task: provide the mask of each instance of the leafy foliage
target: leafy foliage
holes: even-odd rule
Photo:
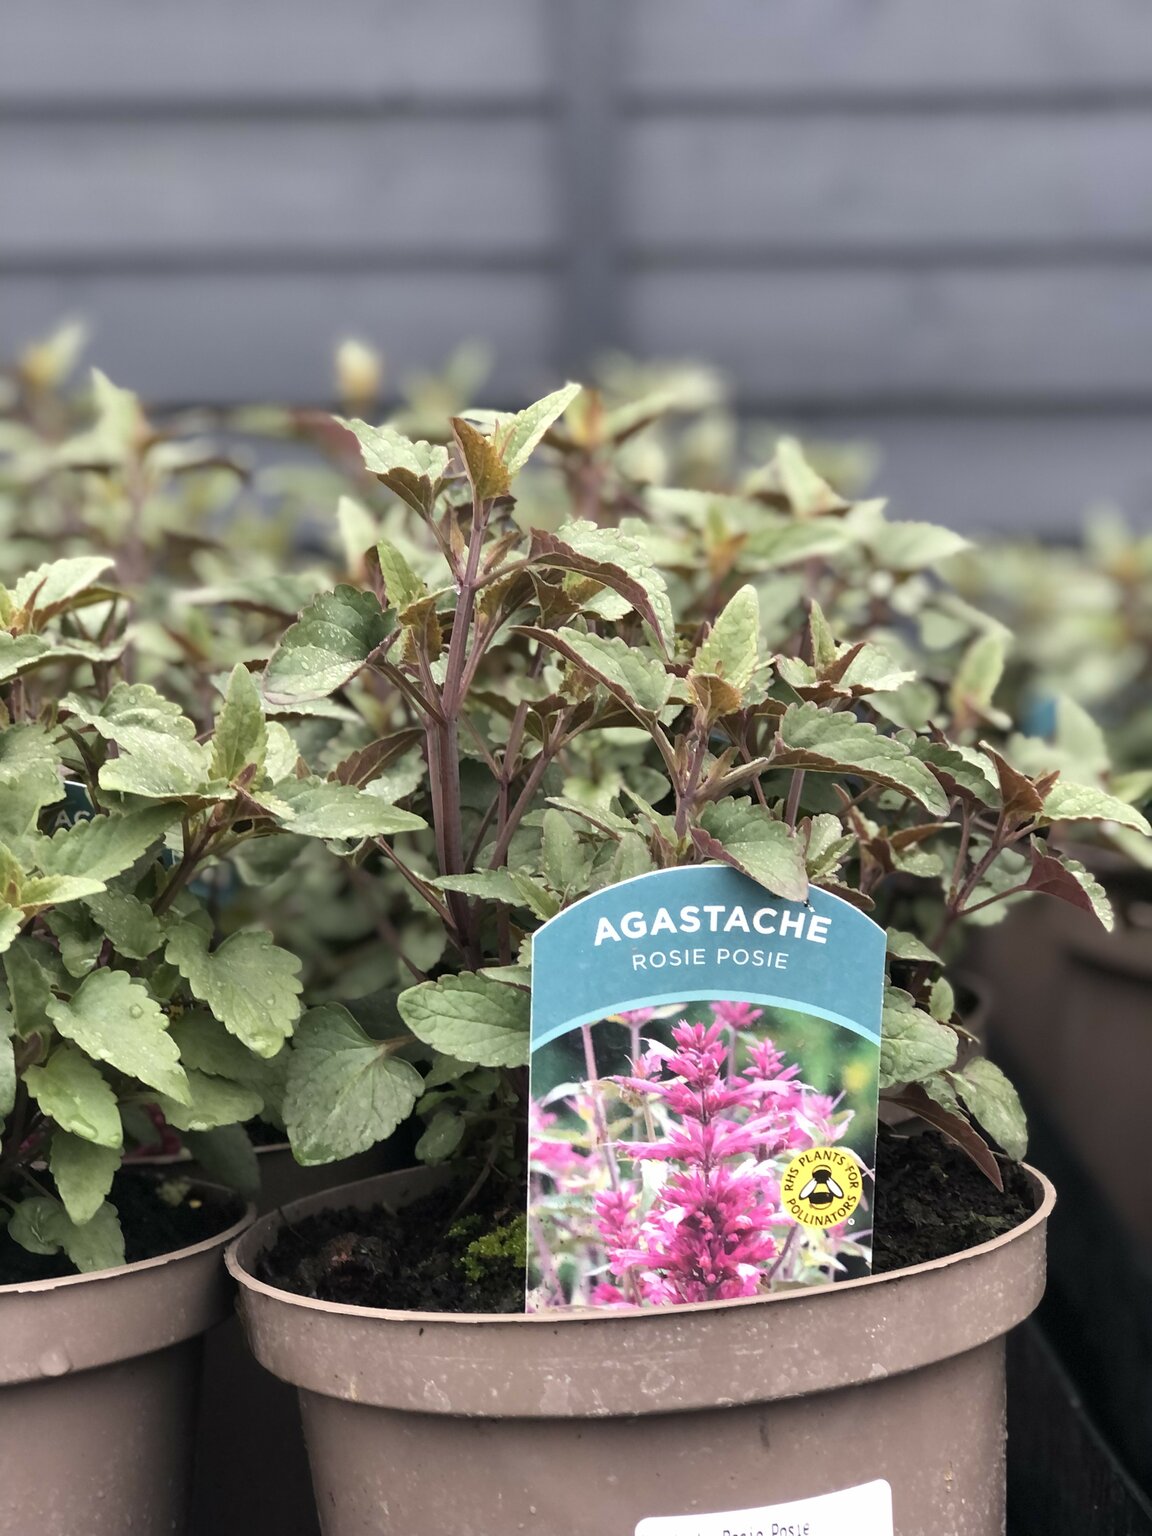
[[[1068,825],[1141,846],[1148,826],[1135,804],[1152,792],[1127,744],[1118,754],[1077,704],[1061,703],[1055,731],[1012,732],[1021,687],[1006,626],[977,608],[966,541],[928,524],[890,521],[881,502],[853,497],[857,454],[810,457],[787,438],[735,465],[734,428],[710,375],[614,368],[597,391],[568,386],[515,414],[476,411],[477,359],[463,353],[441,379],[418,379],[394,420],[368,424],[379,370],[342,354],[348,419],[247,411],[230,425],[308,446],[307,470],[262,478],[263,506],[226,448],[152,425],[135,398],[100,376],[73,400],[55,388],[74,348],[64,337],[20,363],[0,519],[23,565],[0,591],[0,1111],[0,1193],[14,1239],[89,1266],[115,1253],[110,1174],[150,1105],[199,1153],[251,1184],[253,1157],[236,1122],[258,1114],[286,1130],[302,1163],[350,1156],[418,1115],[421,1158],[470,1162],[479,1177],[522,1178],[531,933],[558,909],[611,882],[678,863],[723,860],[792,900],[816,885],[856,901],[889,930],[885,1090],[944,1128],[995,1173],[983,1135],[1019,1156],[1024,1134],[1016,1096],[992,1067],[957,1057],[954,996],[945,975],[964,929],[1039,891],[1109,917],[1105,892],[1058,845]]]

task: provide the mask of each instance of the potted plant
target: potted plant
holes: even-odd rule
[[[1024,1123],[1008,1080],[983,1058],[960,1063],[953,994],[940,961],[966,920],[1032,890],[1104,913],[1104,895],[1086,870],[1051,847],[1052,828],[1102,816],[1148,831],[1138,812],[1096,787],[1020,770],[981,737],[989,704],[984,622],[942,592],[929,570],[958,544],[942,530],[887,522],[879,504],[846,504],[789,444],[735,496],[624,493],[572,471],[597,459],[604,418],[570,386],[514,417],[454,419],[452,449],[354,421],[366,464],[409,510],[370,554],[368,582],[320,596],[285,634],[262,678],[269,706],[330,701],[387,724],[373,750],[409,772],[407,805],[426,811],[429,830],[401,849],[382,837],[366,866],[443,936],[442,959],[397,993],[392,1038],[370,1041],[339,1005],[307,1012],[291,1047],[284,1120],[302,1162],[347,1155],[416,1114],[424,1125],[417,1151],[430,1166],[303,1202],[260,1223],[229,1251],[252,1349],[268,1368],[299,1387],[322,1524],[334,1536],[375,1525],[493,1530],[514,1522],[565,1532],[628,1529],[645,1517],[758,1505],[888,1478],[900,1531],[1000,1532],[1003,1518],[1003,1334],[1034,1307],[1043,1285],[1043,1228],[1053,1197],[1041,1178],[1010,1171],[1024,1150]],[[887,1095],[944,1134],[886,1142],[894,1207],[929,1208],[935,1238],[908,1268],[793,1294],[703,1301],[685,1310],[522,1314],[528,1010],[533,928],[585,893],[658,867],[719,861],[793,901],[818,886],[864,907],[888,929],[889,967],[882,1068]],[[545,440],[596,519],[623,493],[632,510],[618,527],[556,515],[555,496],[513,500],[512,479]],[[715,555],[706,567],[679,546],[667,576],[652,555],[680,519]],[[959,1239],[965,1200],[940,1211],[939,1190],[961,1191],[975,1163],[974,1236]],[[460,1313],[470,1294],[505,1292],[506,1315]],[[422,1282],[441,1310],[387,1305]],[[933,1197],[907,1168],[937,1162]],[[455,1253],[425,1251],[431,1225]],[[445,1483],[444,1465],[467,1465],[468,1477]]]
[[[990,1049],[1018,1081],[1033,1120],[1038,1160],[1060,1180],[1063,1201],[1051,1232],[1046,1328],[1096,1420],[1135,1476],[1152,1485],[1152,1459],[1144,1430],[1152,1388],[1149,1263],[1152,1252],[1152,1221],[1146,1202],[1124,1200],[1115,1176],[1140,1155],[1144,1081],[1151,1066],[1148,1025],[1152,993],[1147,931],[1151,892],[1147,843],[1120,823],[1069,827],[1066,846],[1096,874],[1109,896],[1116,922],[1107,931],[1070,908],[1050,915],[1028,906],[1008,911],[1007,920],[976,936],[972,960],[991,985]],[[1069,545],[1009,544],[994,552],[968,552],[957,561],[956,577],[967,594],[1014,628],[1016,643],[1007,656],[1000,692],[1028,729],[1011,748],[1018,758],[1060,767],[1146,808],[1150,797],[1148,679],[1152,656],[1152,542],[1111,512],[1088,518],[1080,538]],[[1102,1266],[1114,1279],[1103,1296],[1091,1279]]]
[[[268,835],[324,841],[345,851],[365,834],[424,825],[418,818],[348,785],[310,775],[285,726],[265,720],[255,682],[242,665],[234,668],[204,740],[178,706],[149,685],[116,677],[134,640],[125,605],[102,557],[71,557],[42,565],[0,591],[0,1110],[0,1412],[11,1461],[0,1504],[11,1527],[44,1520],[47,1487],[60,1528],[113,1533],[180,1528],[187,1498],[198,1339],[228,1308],[220,1252],[255,1212],[218,1186],[131,1171],[124,1154],[155,1140],[158,1117],[193,1150],[203,1170],[250,1189],[255,1161],[242,1123],[280,1112],[287,1040],[300,1012],[299,960],[260,930],[224,931],[197,885],[213,866]],[[86,1452],[78,1459],[72,1425],[82,1425]]]

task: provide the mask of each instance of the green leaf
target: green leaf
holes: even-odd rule
[[[263,771],[267,747],[267,733],[259,690],[250,672],[241,664],[237,664],[230,677],[224,704],[217,718],[212,746],[211,777],[231,783],[246,769],[254,769],[257,776]]]
[[[447,1160],[461,1143],[466,1129],[466,1121],[459,1112],[446,1108],[440,1108],[434,1115],[416,1144],[415,1155],[421,1162],[433,1163]]]
[[[44,917],[47,925],[58,941],[61,961],[69,975],[76,978],[86,976],[96,965],[103,947],[105,935],[90,913],[84,909],[73,906],[52,911]]]
[[[375,594],[341,584],[333,592],[320,594],[285,633],[264,674],[263,692],[270,704],[281,705],[322,698],[347,684],[380,646],[389,632],[389,624]]]
[[[300,758],[299,750],[289,731],[280,722],[270,721],[266,725],[267,745],[265,764],[265,775],[274,785],[280,785],[282,781],[294,778]]]
[[[531,566],[569,573],[601,588],[590,597],[576,599],[586,612],[612,618],[622,618],[630,608],[642,617],[663,653],[670,654],[672,614],[663,578],[647,563],[645,554],[636,542],[612,530],[610,543],[607,532],[585,522],[565,525],[575,542],[567,542],[561,537],[537,528],[531,531]],[[619,538],[636,549],[635,555],[615,542]],[[587,587],[577,583],[577,590],[588,591]]]
[[[508,494],[510,488],[510,473],[495,443],[461,417],[452,417],[451,424],[461,458],[475,497],[480,502]]]
[[[424,1086],[422,1076],[411,1064],[395,1056],[390,1045],[370,1038],[343,1006],[332,1004],[311,1010],[301,1021],[293,1047],[285,1105],[285,1120],[295,1159],[307,1167],[359,1154],[387,1138],[410,1113]]]
[[[742,571],[763,572],[780,570],[803,563],[812,558],[837,554],[848,542],[848,534],[842,522],[828,518],[810,522],[786,523],[756,528],[749,534],[739,552],[738,565]]]
[[[166,959],[177,967],[195,994],[227,1029],[258,1055],[267,1058],[277,1054],[300,1014],[300,959],[275,945],[268,931],[245,931],[233,934],[214,951],[209,952],[209,937],[197,926],[185,922],[168,937]]]
[[[1025,1115],[1016,1090],[998,1067],[984,1058],[975,1058],[959,1073],[953,1074],[952,1081],[970,1112],[980,1125],[1015,1162],[1022,1160],[1027,1150],[1027,1128]]]
[[[156,1101],[168,1123],[181,1132],[208,1131],[224,1126],[243,1123],[260,1114],[263,1106],[260,1094],[250,1088],[223,1078],[207,1076],[193,1069],[187,1072],[187,1102],[178,1101],[164,1094],[159,1094]]]
[[[506,869],[490,869],[455,875],[436,877],[430,883],[438,889],[457,892],[472,897],[501,902],[511,905],[520,905],[522,898],[519,889]]]
[[[54,1233],[57,1212],[61,1210],[60,1203],[49,1196],[35,1196],[22,1201],[8,1223],[6,1230],[9,1236],[31,1253],[44,1256],[53,1255],[60,1251],[60,1243]]]
[[[101,814],[62,829],[40,847],[38,858],[40,866],[47,874],[69,875],[107,882],[126,870],[148,851],[179,818],[180,808],[167,804],[147,806],[124,814]]]
[[[163,941],[164,934],[162,926],[149,905],[135,896],[122,890],[110,889],[98,895],[86,898],[84,903],[119,955],[133,959],[145,959],[157,950]]]
[[[889,985],[885,990],[879,1083],[881,1088],[918,1081],[954,1064],[957,1052],[957,1037],[954,1031],[917,1007],[909,994]]]
[[[104,738],[117,743],[121,755],[105,763],[99,775],[103,788],[157,799],[199,794],[209,784],[211,751],[196,741],[196,728],[175,703],[167,700],[149,685],[117,683],[97,710],[77,695],[69,695],[61,704],[83,723],[92,727]]]
[[[1069,695],[1060,693],[1056,700],[1056,724],[1054,740],[1063,758],[1074,771],[1077,778],[1093,779],[1108,774],[1111,768],[1111,757],[1105,734],[1098,723],[1081,704]]]
[[[314,778],[288,781],[277,787],[277,794],[292,811],[291,819],[285,821],[286,828],[295,834],[335,841],[392,835],[426,829],[427,821],[412,812],[390,805],[378,796],[348,785]]]
[[[182,1099],[186,1093],[186,1077],[180,1064],[178,1047],[168,1033],[166,1016],[151,996],[146,985],[121,971],[100,969],[87,976],[70,1001],[54,999],[49,1003],[47,1012],[61,1035],[75,1043],[93,1060],[107,1063],[117,1070],[173,1098]]]
[[[945,814],[948,809],[948,800],[934,777],[911,753],[902,741],[881,735],[872,725],[855,719],[850,713],[829,711],[813,703],[789,706],[779,723],[771,755],[772,767],[802,767],[809,770],[857,775],[905,792],[935,814]]]
[[[541,921],[547,921],[559,911],[561,902],[538,881],[521,871],[510,871],[510,878],[522,901]]]
[[[512,416],[509,421],[498,429],[496,436],[503,459],[510,473],[515,474],[522,468],[548,430],[562,415],[581,390],[580,384],[569,382],[564,386]]]
[[[18,676],[24,671],[49,657],[53,649],[51,642],[41,636],[33,634],[12,635],[6,632],[0,632],[0,683]]]
[[[66,789],[58,774],[55,757],[39,758],[15,745],[23,735],[26,742],[32,728],[19,727],[0,732],[0,837],[17,845],[25,838],[40,841],[36,828],[42,810],[65,798]]]
[[[1094,915],[1106,930],[1113,931],[1115,920],[1110,900],[1104,888],[1092,873],[1080,862],[1066,855],[1057,856],[1048,852],[1044,844],[1038,839],[1032,839],[1030,845],[1031,866],[1025,889],[1058,898]]]
[[[586,803],[564,796],[549,796],[548,803],[552,806],[570,813],[587,822],[592,826],[615,838],[632,832],[636,829],[629,820],[599,803]]]
[[[111,1189],[114,1176],[120,1166],[121,1154],[119,1150],[94,1144],[57,1127],[52,1136],[49,1164],[55,1184],[70,1220],[77,1224],[86,1223],[96,1215]]]
[[[809,609],[808,628],[812,666],[818,676],[822,674],[833,666],[837,658],[837,646],[834,634],[820,605],[813,598]]]
[[[1005,637],[997,633],[988,633],[973,639],[957,667],[950,690],[950,706],[953,714],[962,724],[987,714],[991,707],[994,695],[1004,672],[1007,644]]]
[[[375,546],[385,588],[385,595],[388,606],[398,612],[427,595],[427,583],[417,576],[401,552],[387,540],[381,540]]]
[[[921,962],[939,965],[943,964],[942,959],[916,935],[905,931],[889,927],[887,931],[887,953],[897,959],[910,962]]]
[[[523,992],[468,972],[417,985],[400,994],[396,1004],[406,1025],[420,1040],[457,1059],[484,1066],[524,1066],[529,1060],[529,999]]]
[[[31,604],[31,611],[42,621],[76,605],[75,600],[90,591],[115,564],[110,558],[101,556],[79,556],[43,564],[22,576],[11,593],[17,607],[24,608]],[[102,597],[104,593],[102,588],[95,596]]]
[[[904,573],[935,566],[970,546],[970,541],[949,529],[923,522],[907,521],[889,522],[885,520],[877,523],[866,536],[864,542],[877,562],[889,570]]]
[[[795,515],[801,518],[815,517],[844,510],[844,498],[822,479],[810,465],[798,440],[786,434],[777,441],[774,458],[765,477],[767,488],[774,485],[785,495]]]
[[[6,1008],[0,1007],[0,1124],[10,1114],[15,1102],[17,1083],[13,1040],[14,1020],[11,1014]]]
[[[261,1179],[258,1157],[247,1132],[242,1124],[221,1125],[206,1131],[186,1131],[183,1138],[185,1145],[209,1179],[233,1190],[247,1200],[254,1201],[259,1197]]]
[[[263,1101],[263,1117],[275,1121],[280,1121],[291,1051],[286,1045],[272,1058],[257,1056],[210,1014],[202,1010],[193,1010],[172,1020],[169,1031],[177,1043],[184,1066],[212,1076],[219,1076],[241,1084],[259,1094]]]
[[[1138,805],[1145,803],[1152,797],[1152,768],[1133,770],[1115,775],[1111,782],[1112,792],[1125,803]]]
[[[567,548],[604,566],[619,568],[631,583],[642,589],[647,598],[646,611],[641,609],[665,654],[671,654],[675,644],[675,620],[665,578],[653,564],[644,545],[637,539],[617,529],[602,528],[588,520],[573,520],[562,525],[555,537]]]
[[[696,844],[708,857],[717,858],[736,867],[773,893],[788,900],[805,901],[809,892],[803,843],[786,824],[774,818],[766,808],[744,801],[729,800],[707,806],[701,818],[704,836],[694,833]]]
[[[554,891],[562,895],[575,888],[579,888],[587,872],[587,861],[583,846],[577,833],[568,820],[559,810],[549,808],[543,815],[542,861],[545,878]]]
[[[25,1084],[45,1115],[59,1126],[83,1139],[105,1147],[119,1149],[122,1145],[122,1130],[115,1094],[98,1069],[76,1046],[65,1043],[56,1048],[43,1066],[29,1067],[25,1073]]]
[[[1072,783],[1060,778],[1044,798],[1042,819],[1046,823],[1084,821],[1108,821],[1147,835],[1152,835],[1152,826],[1138,810],[1115,796],[1092,786]]]
[[[911,742],[910,749],[917,758],[925,764],[949,794],[962,792],[989,806],[998,804],[999,792],[992,762],[986,755],[973,748],[963,747],[918,738]]]
[[[836,873],[844,859],[856,844],[855,834],[845,834],[840,817],[830,813],[821,813],[802,823],[801,830],[806,840],[805,859],[808,876],[811,881],[827,879]]]
[[[95,419],[88,428],[65,442],[56,453],[58,462],[66,465],[111,467],[125,464],[142,450],[148,431],[137,397],[131,391],[117,386],[99,369],[91,368],[91,398]]]
[[[618,883],[651,872],[655,866],[647,841],[638,833],[630,832],[620,837],[613,855],[609,872],[609,883]]]
[[[52,907],[57,907],[100,893],[104,890],[104,883],[97,879],[77,876],[50,875],[25,879],[20,889],[19,904],[25,913],[30,914]]]
[[[47,1008],[51,998],[51,978],[46,965],[47,956],[42,945],[34,940],[25,938],[14,940],[5,956],[4,968],[15,1024],[16,1034],[23,1039],[48,1026]]]
[[[554,631],[526,628],[524,632],[557,650],[607,688],[617,699],[642,716],[657,714],[668,701],[672,690],[672,681],[662,663],[629,646],[620,638],[589,635],[570,628]]]
[[[720,677],[742,691],[751,680],[757,668],[760,627],[759,600],[755,589],[748,584],[738,590],[718,616],[709,633],[696,652],[692,664],[693,672]]]
[[[385,474],[396,468],[403,468],[413,475],[436,479],[443,477],[448,467],[449,455],[445,447],[422,440],[412,440],[390,425],[374,427],[360,420],[345,420],[337,418],[344,427],[355,435],[360,443],[365,467],[374,474]]]
[[[946,1024],[950,1022],[955,1013],[956,1007],[954,990],[945,977],[939,977],[932,986],[929,998],[929,1011],[934,1018]]]
[[[47,1255],[54,1254],[62,1249],[80,1272],[88,1273],[121,1267],[125,1262],[124,1241],[115,1207],[104,1201],[84,1224],[73,1221],[61,1203],[49,1197],[41,1196],[22,1201],[8,1226],[8,1233],[31,1252]]]
[[[90,1273],[122,1267],[126,1261],[124,1240],[116,1207],[105,1201],[88,1221],[82,1224],[74,1223],[63,1210],[52,1229],[58,1237],[61,1246],[67,1256],[81,1273]]]
[[[25,915],[20,909],[0,903],[0,953],[6,951],[17,935],[25,919]]]
[[[366,551],[370,549],[376,536],[377,518],[356,499],[347,495],[340,495],[337,504],[337,522],[345,568],[352,571],[360,569]]]

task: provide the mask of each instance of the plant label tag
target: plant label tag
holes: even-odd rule
[[[871,1260],[871,1222],[885,950],[885,932],[842,898],[813,888],[806,903],[783,900],[728,865],[706,865],[656,871],[599,891],[562,911],[535,933],[532,960],[528,1311],[576,1307],[649,1307],[726,1300],[868,1274]]]
[[[891,1489],[887,1481],[878,1480],[841,1491],[788,1503],[717,1514],[645,1518],[635,1528],[635,1536],[893,1536]]]

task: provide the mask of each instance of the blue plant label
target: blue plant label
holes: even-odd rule
[[[651,1307],[733,1299],[869,1273],[885,946],[884,931],[847,901],[813,888],[807,904],[783,900],[731,867],[710,864],[655,872],[615,885],[575,903],[545,924],[533,940],[532,975],[528,1311],[577,1307]]]

